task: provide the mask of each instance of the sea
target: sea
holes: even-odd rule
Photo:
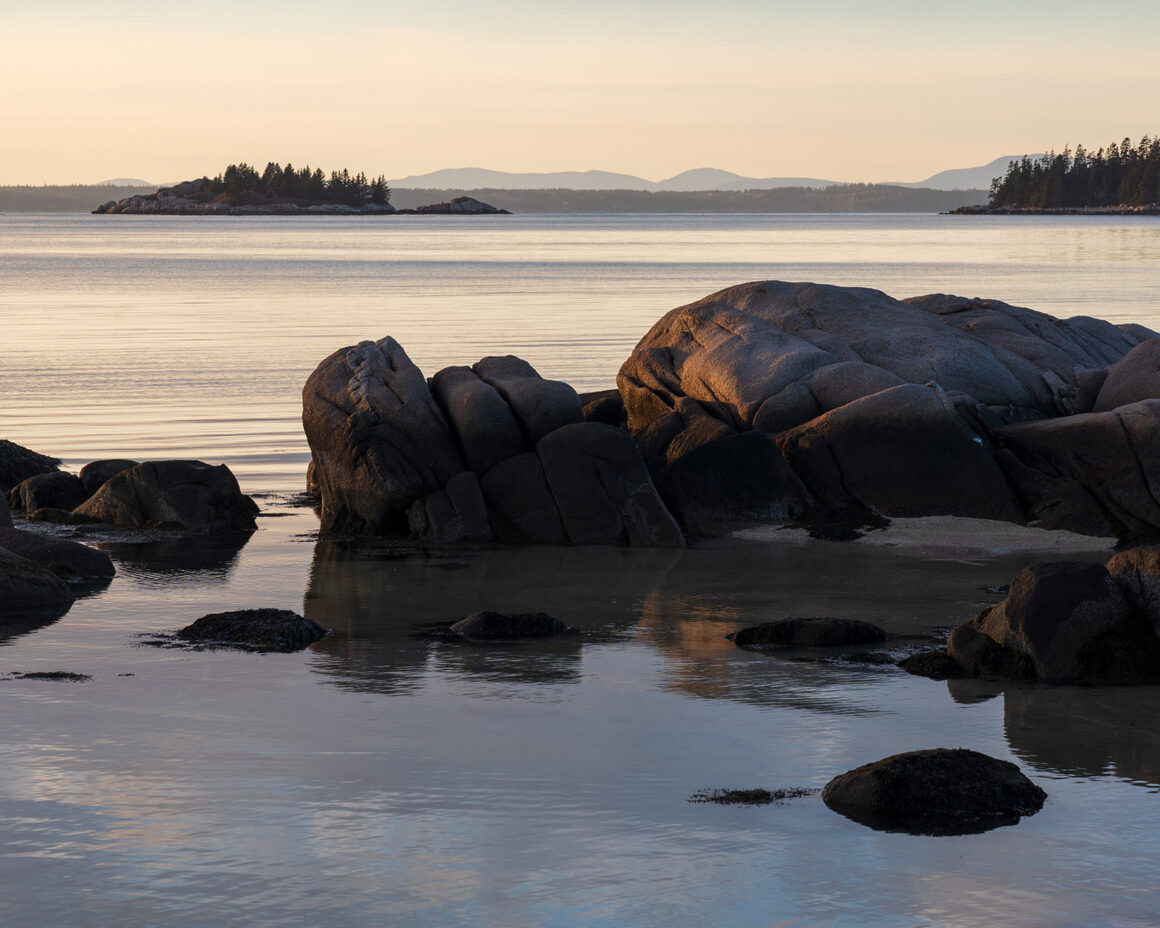
[[[0,436],[62,459],[67,470],[99,458],[189,458],[227,464],[262,508],[258,532],[241,541],[94,535],[119,572],[56,621],[0,629],[0,919],[5,925],[296,926],[911,926],[1156,926],[1160,842],[1160,687],[1081,688],[929,681],[893,667],[741,651],[723,636],[745,625],[803,614],[873,620],[902,648],[975,616],[1022,565],[1058,557],[1106,559],[1107,540],[1019,535],[985,523],[913,543],[889,533],[840,544],[766,526],[676,550],[535,547],[428,550],[319,537],[317,515],[300,500],[309,453],[300,426],[301,387],[318,362],[340,347],[392,335],[426,374],[495,354],[515,354],[582,392],[609,388],[635,344],[666,311],[742,281],[781,279],[877,288],[897,298],[935,292],[992,298],[1062,316],[1086,315],[1160,328],[1160,219],[1153,217],[1028,217],[859,214],[526,215],[469,217],[166,217],[15,213],[0,216]],[[739,788],[819,790],[833,775],[899,751],[964,746],[1017,763],[1049,796],[1041,813],[983,834],[941,838],[875,831],[830,811],[815,793],[758,808],[689,801],[700,790]],[[173,650],[148,643],[210,612],[263,606],[295,609],[333,631],[309,650],[292,655]],[[481,609],[550,612],[582,631],[566,640],[499,647],[448,642],[430,630]],[[87,674],[85,683],[19,678],[41,670]]]

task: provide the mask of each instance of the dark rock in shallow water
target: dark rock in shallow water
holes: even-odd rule
[[[60,577],[42,566],[0,547],[0,625],[23,622],[32,614],[62,615],[76,599],[68,586]]]
[[[0,440],[0,492],[7,494],[11,488],[32,476],[57,470],[60,463],[58,459],[42,455],[8,440]]]
[[[104,553],[81,543],[48,535],[13,528],[0,530],[0,546],[53,572],[68,582],[87,583],[112,578],[116,571],[111,559]]]
[[[502,613],[491,611],[482,611],[472,614],[450,626],[451,631],[471,639],[488,640],[512,640],[524,638],[543,638],[573,631],[560,620],[545,613]]]
[[[28,477],[9,491],[8,501],[12,509],[30,512],[44,507],[70,510],[81,503],[86,497],[81,481],[77,476],[60,470]]]
[[[822,797],[828,807],[853,820],[879,830],[924,835],[956,835],[980,833],[999,826],[1016,824],[1022,816],[1034,814],[1042,807],[1047,794],[1024,775],[1017,766],[971,750],[942,748],[898,754],[855,769],[832,779],[823,790]]]
[[[258,506],[248,497],[243,495],[232,472],[224,464],[215,466],[199,461],[175,460],[143,463],[124,471],[109,479],[87,500],[73,510],[73,520],[108,524],[123,528],[170,529],[209,533],[255,531]]]
[[[207,615],[177,632],[175,637],[190,644],[214,648],[233,648],[252,651],[290,653],[304,649],[327,634],[327,630],[313,622],[289,610],[263,608],[239,610]]]
[[[821,617],[794,617],[743,629],[726,636],[739,647],[762,646],[785,647],[821,647],[872,643],[886,640],[886,634],[882,629],[872,624],[856,620]]]
[[[690,796],[688,801],[694,803],[710,803],[722,805],[755,805],[784,804],[787,800],[815,795],[820,790],[807,788],[794,788],[770,790],[762,788],[751,788],[749,789],[712,789],[700,790]]]

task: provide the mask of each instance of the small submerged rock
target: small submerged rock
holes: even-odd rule
[[[15,679],[48,681],[55,682],[89,682],[93,677],[87,674],[65,671],[36,671],[34,672],[17,672],[12,675]]]
[[[206,615],[176,633],[175,638],[191,645],[208,648],[232,648],[251,651],[289,653],[301,650],[328,634],[326,629],[290,610],[260,608],[238,610]]]
[[[849,619],[822,617],[794,617],[746,628],[724,636],[740,647],[822,647],[873,643],[884,641],[887,637],[885,631],[870,623]]]
[[[540,638],[576,632],[559,619],[545,613],[502,613],[491,611],[479,611],[449,626],[451,631],[470,639],[487,640],[515,640],[525,638]]]
[[[826,806],[855,821],[878,830],[937,836],[981,833],[999,826],[1016,824],[1022,816],[1033,814],[1041,809],[1047,794],[1014,765],[968,749],[945,749],[941,748],[897,754],[852,770],[832,779],[821,793]]]

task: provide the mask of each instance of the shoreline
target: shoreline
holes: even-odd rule
[[[1038,208],[1028,207],[1004,207],[966,206],[947,211],[944,215],[1069,215],[1082,216],[1086,215],[1097,216],[1160,216],[1160,204],[1150,204],[1141,206],[1131,206],[1125,205],[1101,207]]]

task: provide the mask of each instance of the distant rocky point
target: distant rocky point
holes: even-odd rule
[[[399,211],[388,203],[367,202],[356,206],[332,201],[302,199],[267,195],[252,190],[240,198],[217,190],[217,185],[206,176],[159,189],[153,193],[134,195],[118,200],[111,200],[92,210],[93,214],[197,215],[261,216],[276,215],[384,215],[399,214],[456,215],[508,214],[508,211],[466,196],[457,197],[449,201]]]

